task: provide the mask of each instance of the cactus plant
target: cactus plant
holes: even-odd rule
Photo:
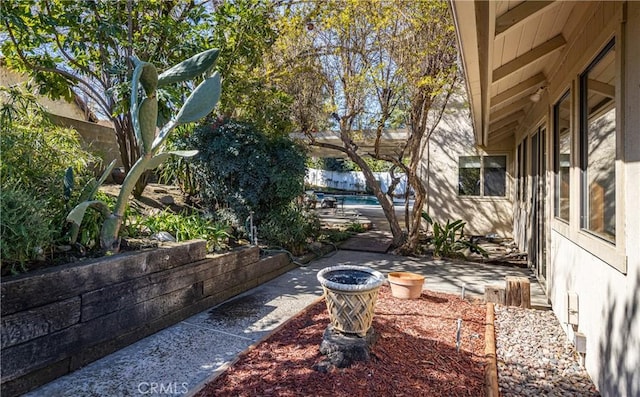
[[[218,72],[210,73],[218,57],[219,50],[212,49],[198,54],[176,65],[159,75],[155,67],[150,63],[141,61],[135,57],[131,58],[135,67],[133,72],[131,86],[131,115],[136,139],[142,151],[142,155],[133,166],[123,182],[114,210],[110,211],[101,229],[101,247],[103,251],[118,252],[120,243],[118,235],[128,201],[137,181],[144,172],[155,168],[172,155],[191,157],[197,154],[197,150],[162,152],[162,145],[176,126],[196,121],[209,114],[219,100],[221,89],[221,79]],[[189,96],[176,116],[166,123],[157,133],[158,109],[156,88],[193,79],[203,74],[207,76]],[[79,226],[87,208],[93,207],[104,213],[108,210],[105,203],[97,201],[85,201],[74,208],[67,217],[67,221]]]

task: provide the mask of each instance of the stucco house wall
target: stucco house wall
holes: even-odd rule
[[[546,178],[547,236],[547,260],[548,274],[545,287],[555,313],[571,341],[576,341],[576,335],[585,336],[586,342],[585,367],[603,396],[640,396],[640,216],[637,209],[640,195],[640,79],[640,49],[636,38],[640,36],[640,2],[592,2],[580,5],[586,8],[579,24],[583,28],[567,43],[569,49],[562,67],[551,78],[541,101],[531,112],[523,124],[533,127],[543,126],[548,131],[547,140],[548,161]],[[616,108],[617,118],[616,141],[616,170],[615,191],[604,192],[616,196],[615,220],[617,238],[614,244],[582,229],[580,225],[580,190],[581,170],[579,166],[579,76],[614,36],[616,41]],[[569,223],[554,217],[553,128],[553,106],[570,87],[572,94],[573,145],[572,152],[570,215]],[[569,324],[569,293],[578,297],[578,325]],[[528,208],[520,208],[524,215],[515,218],[515,228],[527,227]],[[531,137],[537,128],[525,128],[516,134],[516,145],[526,136]],[[605,209],[606,222],[612,223],[612,209]]]
[[[428,203],[425,209],[433,219],[439,222],[461,219],[465,222],[465,234],[476,235],[496,234],[502,237],[511,237],[513,228],[513,197],[514,193],[513,174],[514,161],[513,140],[508,139],[487,150],[476,146],[467,100],[466,93],[460,92],[450,102],[428,143],[421,167],[421,177],[428,193]],[[464,196],[458,193],[459,171],[459,156],[482,156],[484,155],[506,155],[507,162],[506,181],[506,196],[502,197]]]
[[[45,96],[37,95],[38,103],[46,109],[50,113],[73,119],[86,120],[86,116],[82,109],[75,103],[64,101],[66,100],[52,100]],[[25,76],[13,71],[2,65],[1,60],[0,61],[0,85],[8,87],[10,86],[24,83],[26,80]]]

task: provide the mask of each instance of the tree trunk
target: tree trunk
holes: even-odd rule
[[[346,152],[350,159],[358,165],[362,171],[369,187],[372,189],[374,194],[378,200],[388,221],[393,236],[392,247],[396,248],[402,246],[406,239],[406,235],[402,229],[397,218],[393,204],[393,200],[388,197],[383,191],[370,168],[362,158],[351,146],[346,147]]]

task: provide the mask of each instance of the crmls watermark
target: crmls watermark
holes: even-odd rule
[[[148,395],[155,394],[186,394],[188,391],[188,383],[182,382],[183,383],[175,382],[162,383],[156,382],[142,382],[138,384],[138,393]]]

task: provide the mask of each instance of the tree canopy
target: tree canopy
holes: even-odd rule
[[[409,236],[409,249],[417,240],[417,232],[420,227],[420,212],[426,200],[426,192],[418,173],[426,142],[437,124],[454,87],[457,76],[455,33],[447,2],[441,1],[419,1],[413,2],[349,0],[299,2],[283,8],[279,27],[281,35],[275,46],[278,50],[273,56],[273,61],[288,72],[281,85],[293,98],[292,112],[297,128],[304,133],[311,144],[343,152],[361,169],[384,210],[394,235],[394,246],[404,245]],[[387,161],[393,165],[391,170],[407,175],[409,183],[417,197],[410,217],[408,204],[405,231],[398,223],[391,199],[381,190],[366,160],[366,156]],[[390,154],[379,151],[383,130],[392,127],[404,127],[408,133],[406,144]],[[316,132],[327,128],[338,132],[342,145],[329,144],[316,140]],[[368,134],[375,139],[376,145],[371,153],[364,152],[355,142],[357,137]]]
[[[220,48],[218,68],[223,78],[223,90],[219,110],[221,114],[252,122],[269,133],[288,133],[291,128],[288,113],[288,96],[271,86],[262,63],[263,57],[275,40],[277,32],[273,28],[273,3],[266,0],[226,0],[215,2],[174,0],[166,1],[97,1],[26,0],[17,2],[6,1],[1,3],[3,45],[0,49],[9,68],[28,74],[40,93],[55,99],[63,97],[69,99],[78,94],[100,118],[105,118],[113,123],[123,165],[128,172],[141,154],[134,136],[129,108],[130,83],[132,70],[131,56],[153,63],[161,71],[183,59],[210,48]],[[160,116],[168,116],[195,85],[185,83],[161,89],[157,92]],[[145,184],[144,178],[134,193],[139,196]]]
[[[132,69],[130,57],[134,55],[144,61],[151,61],[162,69],[174,64],[207,48],[211,37],[206,8],[193,2],[173,1],[160,1],[70,2],[61,0],[2,2],[0,12],[3,16],[2,32],[6,36],[1,49],[8,67],[28,74],[36,84],[39,92],[55,99],[62,97],[69,99],[76,93],[101,117],[109,119],[113,123],[124,167],[128,170],[139,156],[139,149],[133,136],[129,111],[129,86]],[[166,109],[172,106],[172,98],[179,97],[187,87],[165,90],[159,93],[160,107]]]

